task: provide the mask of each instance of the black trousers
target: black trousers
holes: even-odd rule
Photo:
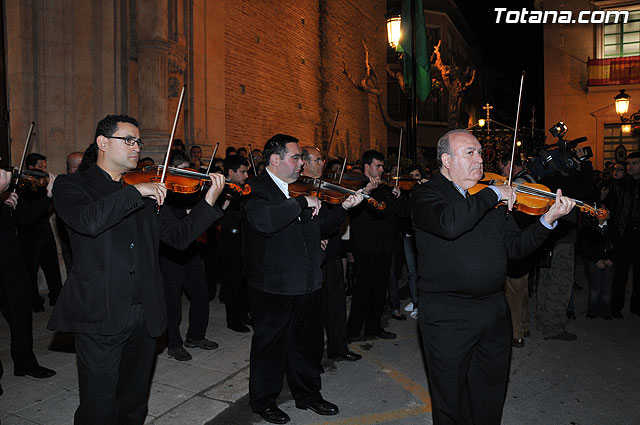
[[[364,322],[364,330],[366,335],[375,335],[382,332],[381,319],[384,308],[392,259],[392,253],[386,253],[382,252],[372,253],[355,250],[354,255],[355,261],[356,281],[352,291],[351,307],[347,327],[347,334],[350,339],[359,336]]]
[[[9,325],[11,340],[11,353],[15,369],[30,369],[38,364],[33,349],[32,317],[31,296],[26,268],[22,259],[4,260],[0,261],[0,309]]]
[[[324,327],[327,339],[327,355],[330,357],[336,357],[345,355],[348,351],[347,338],[346,301],[342,261],[340,257],[328,258],[323,265],[323,284],[322,288],[323,300],[323,315]]]
[[[495,294],[484,300],[457,300],[448,303],[446,297],[437,298],[421,291],[419,297],[419,321],[425,355],[427,362],[428,376],[432,405],[433,425],[460,425],[465,424],[500,425],[507,386],[512,334],[510,312],[503,292]]]
[[[629,267],[633,264],[633,276],[632,281],[633,289],[630,301],[630,311],[633,313],[640,313],[640,230],[628,229],[623,237],[615,248],[615,257],[614,262],[616,267],[612,290],[612,303],[611,308],[613,312],[622,312],[625,302],[625,296],[629,272]]]
[[[142,305],[131,305],[126,327],[120,334],[106,336],[80,333],[75,335],[78,371],[80,404],[75,413],[74,424],[106,425],[143,424],[147,413],[148,394],[151,380],[151,373],[156,340],[149,335],[144,322]]]
[[[322,307],[322,294],[320,290],[306,295],[297,295],[291,296],[268,293],[249,287],[249,300],[254,326],[250,356],[250,377],[249,390],[250,404],[254,412],[258,413],[268,408],[276,406],[276,400],[282,388],[285,373],[289,387],[297,406],[304,407],[320,399],[321,380],[318,368],[323,354]]]
[[[239,233],[224,232],[220,242],[223,249],[220,254],[220,263],[222,270],[222,284],[221,293],[224,293],[224,298],[226,313],[226,320],[228,325],[242,325],[247,317],[249,310],[247,290],[247,285],[242,273],[242,269],[241,238]]]
[[[31,289],[31,298],[33,307],[43,306],[45,300],[39,295],[37,280],[37,271],[40,266],[43,271],[46,279],[46,283],[49,290],[49,296],[50,304],[54,305],[62,287],[61,276],[56,244],[53,233],[50,226],[46,231],[42,232],[19,234],[21,249],[25,264],[27,268]]]
[[[189,339],[199,340],[204,339],[209,319],[209,307],[208,288],[201,256],[196,255],[185,265],[172,267],[172,272],[165,272],[164,277],[165,301],[167,309],[167,344],[169,348],[173,348],[184,345],[179,328],[182,318],[182,291],[184,290],[190,300],[189,317],[189,325],[186,335]]]

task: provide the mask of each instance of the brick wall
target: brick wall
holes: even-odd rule
[[[386,130],[379,111],[376,97],[358,90],[343,73],[343,59],[355,79],[361,79],[365,72],[363,39],[370,49],[370,59],[382,87],[386,89],[385,61],[386,55],[385,1],[349,2],[334,0],[302,0],[298,2],[237,0],[226,4],[225,19],[225,42],[226,144],[237,146],[250,144],[261,148],[269,137],[278,132],[288,133],[300,139],[303,144],[327,144],[336,110],[341,109],[331,154],[346,155],[353,160],[371,146],[382,150],[386,143]]]

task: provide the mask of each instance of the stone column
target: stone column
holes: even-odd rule
[[[167,120],[168,112],[168,59],[170,47],[168,36],[168,2],[161,0],[155,0],[153,7],[146,2],[138,1],[136,22],[138,39],[136,43],[138,78],[138,111],[137,116],[140,124],[141,136],[145,143],[143,156],[151,156],[156,160],[161,160],[166,152],[168,139],[170,135],[172,123]]]

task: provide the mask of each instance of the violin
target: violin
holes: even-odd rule
[[[24,170],[20,172],[16,169],[10,169],[12,176],[13,184],[16,190],[27,190],[36,191],[40,188],[45,187],[49,184],[49,174],[38,170]]]
[[[164,183],[165,183],[167,190],[182,194],[191,194],[200,191],[203,186],[209,183],[211,179],[208,174],[200,173],[193,169],[183,168],[167,167],[167,171]],[[145,167],[144,169],[131,171],[124,173],[122,179],[126,185],[131,185],[139,183],[147,183],[152,182],[156,183],[161,181],[163,165]],[[247,195],[251,193],[251,187],[247,184],[241,186],[226,179],[224,184],[242,195]]]
[[[397,181],[397,187],[401,190],[405,191],[409,191],[413,189],[414,188],[416,184],[420,183],[420,181],[408,176],[401,176],[397,177],[392,177],[392,180]]]
[[[320,180],[303,177],[288,186],[290,195],[295,197],[298,196],[313,196],[317,197],[321,200],[333,204],[341,204],[348,196],[356,194],[356,190],[352,189],[325,181],[320,182]],[[370,196],[363,193],[361,193],[364,199],[375,208],[379,210],[384,210],[387,205],[383,202],[379,202]]]
[[[516,192],[516,200],[513,206],[514,209],[529,215],[541,215],[547,212],[555,202],[556,195],[543,185],[534,183],[523,183],[521,184],[511,184]],[[508,182],[506,178],[494,173],[485,173],[484,178],[468,190],[471,196],[490,185],[503,185]],[[602,220],[606,219],[608,215],[607,211],[603,209],[597,209],[581,201],[573,199],[576,203],[576,207],[581,211]]]

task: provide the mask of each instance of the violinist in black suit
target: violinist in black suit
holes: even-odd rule
[[[465,130],[452,130],[441,137],[437,145],[437,157],[441,172],[431,180],[415,188],[410,202],[418,252],[419,321],[427,364],[434,425],[456,425],[471,424],[500,425],[507,384],[511,344],[511,325],[509,308],[503,291],[507,267],[507,258],[520,259],[542,244],[559,218],[565,215],[575,206],[575,202],[557,193],[555,202],[548,212],[522,231],[511,215],[506,216],[505,207],[495,208],[500,201],[505,201],[510,209],[515,201],[515,191],[508,185],[489,186],[472,195],[467,192],[483,177],[482,148],[477,139]]]
[[[282,424],[289,421],[288,415],[277,407],[276,402],[285,374],[297,408],[308,409],[322,415],[338,414],[338,407],[322,398],[320,393],[321,381],[318,368],[323,352],[322,294],[322,276],[321,265],[325,256],[320,241],[337,228],[346,217],[347,210],[362,201],[362,195],[352,195],[343,202],[342,206],[320,213],[321,203],[318,198],[311,196],[299,196],[294,198],[289,195],[289,184],[298,180],[303,162],[298,140],[292,136],[277,134],[267,142],[263,151],[267,166],[264,172],[251,181],[251,197],[245,202],[241,233],[245,276],[249,287],[249,300],[254,329],[251,348],[249,396],[251,408],[269,422]]]
[[[249,195],[243,195],[228,185],[220,196],[218,203],[224,211],[224,215],[220,222],[221,237],[220,242],[220,261],[222,280],[222,291],[225,295],[224,300],[225,304],[227,327],[235,332],[246,333],[251,331],[246,325],[251,323],[249,317],[249,308],[246,281],[242,275],[241,237],[240,231],[241,225],[241,207]],[[224,160],[224,169],[225,177],[232,183],[243,189],[248,176],[249,162],[240,155],[229,155]]]
[[[80,404],[75,414],[75,424],[143,424],[146,415],[148,391],[156,337],[163,333],[167,324],[158,252],[160,240],[177,248],[185,248],[215,220],[223,215],[214,202],[224,187],[223,175],[211,174],[212,186],[190,214],[179,220],[163,208],[156,214],[156,205],[163,205],[167,189],[163,183],[140,183],[124,187],[121,178],[123,173],[136,168],[142,144],[136,119],[122,115],[109,115],[98,123],[94,140],[86,151],[78,174],[59,176],[53,188],[53,199],[57,212],[67,226],[74,259],[71,270],[51,317],[48,327],[53,330],[75,333],[78,370]]]
[[[349,350],[347,342],[346,299],[341,255],[341,242],[339,228],[322,241],[325,254],[325,261],[322,266],[323,278],[322,286],[323,300],[323,319],[327,342],[327,354],[329,358],[342,358],[348,361],[355,361],[360,360],[362,356]],[[320,150],[316,147],[306,146],[302,148],[303,165],[302,176],[318,180],[322,175],[324,164]],[[341,206],[329,204],[323,207],[328,209],[337,208]]]
[[[12,179],[12,173],[0,169],[0,310],[9,324],[10,336],[11,355],[14,365],[14,376],[21,376],[29,375],[35,378],[48,378],[55,375],[55,371],[39,365],[33,350],[32,314],[29,283],[27,270],[19,246],[15,221],[16,217],[15,210],[19,201],[18,193],[7,191]],[[3,367],[0,361],[0,379],[3,375]],[[4,392],[0,384],[0,396]]]
[[[396,334],[383,329],[381,322],[387,291],[392,260],[392,253],[400,234],[401,218],[408,217],[407,205],[398,188],[380,184],[384,163],[384,154],[374,150],[368,150],[362,156],[363,175],[370,179],[363,191],[380,202],[385,202],[386,206],[385,210],[378,210],[363,204],[350,213],[351,233],[355,263],[356,281],[352,290],[352,299],[347,328],[347,337],[352,338],[358,337],[363,327],[365,335],[385,339],[396,339]]]

